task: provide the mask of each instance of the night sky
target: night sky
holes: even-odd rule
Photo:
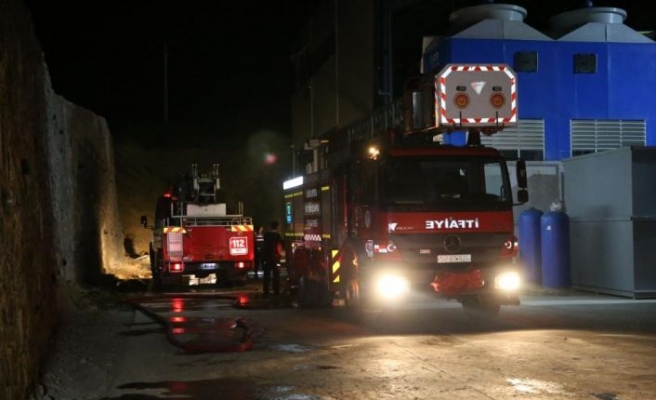
[[[164,122],[164,93],[168,93],[168,121],[173,124],[221,127],[225,131],[264,128],[289,129],[289,97],[292,91],[291,65],[289,61],[291,45],[299,18],[306,12],[303,0],[226,2],[152,0],[130,1],[47,1],[25,0],[32,13],[37,35],[42,45],[55,90],[58,94],[107,118],[113,132],[118,135],[127,128]],[[166,80],[168,88],[165,92],[165,52],[168,58]]]
[[[132,127],[162,123],[164,119],[164,57],[166,44],[168,59],[168,118],[170,124],[203,127],[209,130],[218,128],[238,136],[257,129],[272,129],[289,133],[290,99],[293,87],[290,57],[297,28],[315,0],[173,1],[169,0],[97,1],[50,0],[25,0],[32,13],[37,35],[42,45],[55,91],[69,100],[106,117],[114,134],[119,137]],[[397,13],[395,29],[404,33],[415,46],[408,53],[414,56],[422,34],[431,35],[445,33],[449,12],[464,6],[483,3],[479,1],[438,0],[418,2],[407,0],[398,3],[416,4]],[[545,0],[508,1],[528,9],[527,23],[539,29],[546,29],[548,18],[557,13],[582,6],[585,1]],[[638,30],[656,30],[656,11],[642,0],[594,1],[594,6],[614,6],[626,9],[629,14],[627,25]],[[396,54],[400,57],[405,53],[399,48]]]

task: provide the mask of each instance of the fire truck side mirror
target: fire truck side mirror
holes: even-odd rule
[[[520,204],[525,204],[529,199],[528,190],[524,188],[520,188],[517,193],[517,197],[519,205]]]
[[[148,226],[148,221],[147,216],[143,215],[140,219],[141,225],[142,227],[147,228]]]
[[[520,159],[516,161],[516,175],[518,188],[517,197],[519,204],[523,204],[527,202],[529,197],[527,187],[528,186],[527,179],[527,175],[526,164],[524,160]]]
[[[520,159],[516,161],[516,164],[517,184],[519,188],[526,189],[528,185],[527,184],[527,175],[526,164],[524,160]]]

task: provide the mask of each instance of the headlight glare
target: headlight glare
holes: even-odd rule
[[[521,278],[517,272],[505,272],[500,274],[496,277],[495,284],[498,289],[509,291],[514,291],[519,289],[521,285]]]
[[[403,294],[409,291],[409,284],[408,280],[404,277],[397,275],[384,275],[379,278],[377,285],[377,291],[380,296],[387,298],[393,298]]]

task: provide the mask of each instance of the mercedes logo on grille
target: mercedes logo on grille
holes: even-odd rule
[[[459,237],[455,235],[450,235],[445,237],[444,242],[444,247],[448,253],[454,253],[460,250],[461,246],[461,241]]]

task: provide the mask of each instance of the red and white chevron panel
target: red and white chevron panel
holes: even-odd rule
[[[514,75],[509,68],[504,65],[454,65],[449,68],[440,76],[436,80],[435,103],[440,105],[440,111],[441,115],[435,115],[437,121],[441,121],[442,124],[450,125],[467,123],[486,124],[504,124],[515,123],[517,120],[517,105],[516,80]],[[503,72],[510,78],[511,116],[496,118],[497,117],[478,118],[450,118],[447,114],[446,110],[447,106],[446,83],[447,76],[454,72],[491,72]]]
[[[322,238],[321,235],[317,234],[308,234],[304,235],[304,240],[306,241],[321,242]]]

